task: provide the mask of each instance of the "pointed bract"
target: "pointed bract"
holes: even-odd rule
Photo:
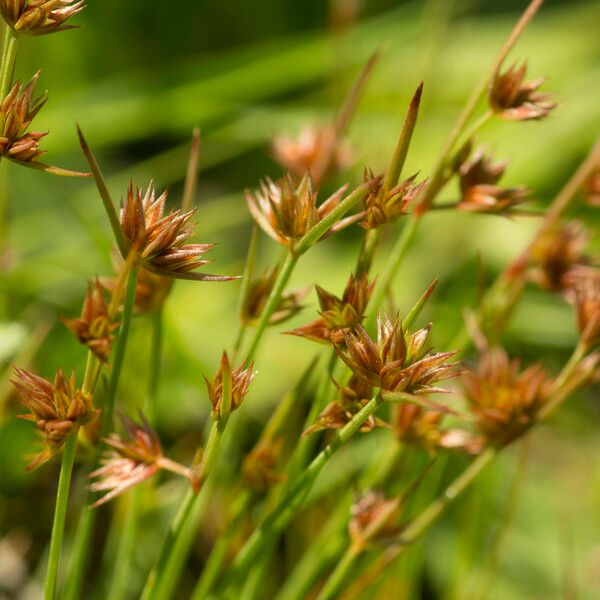
[[[72,28],[74,26],[66,24],[67,20],[81,11],[85,5],[84,0],[0,0],[0,13],[8,25],[18,33],[32,35],[42,35]]]

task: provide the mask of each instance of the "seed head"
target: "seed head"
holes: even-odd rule
[[[258,277],[250,281],[242,304],[241,317],[242,323],[246,325],[253,325],[258,321],[277,278],[279,268],[275,267],[271,271],[267,271]],[[273,325],[284,322],[299,312],[304,307],[301,303],[307,292],[307,288],[292,290],[286,290],[282,295],[276,308],[269,319],[269,325]]]
[[[364,319],[364,313],[374,286],[374,282],[369,283],[365,273],[357,277],[350,276],[341,299],[337,297],[316,285],[316,289],[321,309],[319,318],[301,327],[292,330],[286,333],[310,339],[316,342],[342,344],[346,334]]]
[[[600,342],[600,271],[589,269],[584,275],[575,282],[574,289],[574,299],[577,318],[577,323],[582,340],[588,348],[598,345]]]
[[[80,318],[69,319],[63,318],[65,324],[77,337],[81,343],[85,345],[103,362],[107,362],[114,339],[113,333],[118,327],[118,323],[113,322],[108,313],[108,308],[100,282],[97,277],[95,282],[89,285]]]
[[[524,81],[527,69],[526,62],[519,67],[514,64],[502,74],[498,69],[493,79],[489,95],[490,106],[497,115],[507,120],[533,120],[545,118],[556,108],[556,103],[550,100],[550,95],[545,93],[538,93],[538,88],[545,82],[545,78],[541,78],[528,82]]]
[[[519,359],[510,360],[504,349],[498,347],[487,350],[481,357],[477,369],[468,371],[463,374],[462,382],[467,401],[474,416],[476,425],[487,443],[499,446],[504,446],[510,443],[527,431],[534,422],[538,413],[548,400],[552,385],[547,373],[539,364],[534,364],[521,372]]]
[[[365,197],[365,215],[360,224],[366,230],[376,228],[386,223],[392,223],[408,213],[408,208],[413,199],[417,197],[428,181],[418,184],[414,184],[415,174],[387,191],[384,190],[383,183],[380,177],[377,186]],[[365,171],[365,181],[374,180],[374,174],[370,171]]]
[[[289,175],[276,182],[268,178],[261,184],[261,188],[253,194],[247,191],[246,198],[250,212],[258,225],[271,237],[279,243],[293,249],[298,241],[313,227],[339,204],[348,186],[342,187],[317,207],[317,194],[313,189],[313,184],[309,176],[304,176],[296,187]],[[354,215],[340,220],[325,235],[329,235],[344,228],[360,219],[362,215]]]
[[[532,248],[531,259],[535,266],[531,271],[530,276],[541,288],[555,292],[564,292],[570,290],[581,269],[587,267],[591,261],[584,251],[590,239],[589,233],[580,222],[573,221],[565,224],[559,224],[545,231]]]
[[[380,314],[377,321],[377,341],[372,340],[364,328],[359,324],[355,327],[355,331],[344,336],[346,350],[342,349],[340,345],[335,346],[339,355],[357,377],[374,387],[379,387],[384,392],[400,392],[408,394],[418,395],[448,391],[435,385],[439,381],[445,380],[458,374],[457,365],[446,362],[455,352],[434,353],[425,346],[432,325],[418,330],[413,334],[403,331],[398,319],[392,322],[385,314]]]
[[[0,13],[8,25],[17,32],[32,35],[41,35],[74,28],[74,26],[65,24],[66,20],[80,12],[84,7],[84,0],[0,0]]]
[[[144,267],[156,274],[173,278],[218,281],[232,280],[236,278],[192,272],[197,268],[205,265],[212,261],[199,258],[214,248],[214,244],[200,244],[184,243],[195,234],[190,222],[195,211],[184,212],[177,210],[164,215],[167,192],[163,192],[157,199],[153,184],[151,183],[144,194],[139,188],[135,192],[131,183],[128,189],[126,199],[122,207],[120,220],[123,234],[129,244],[137,248]]]
[[[77,430],[79,426],[85,425],[95,418],[100,411],[93,407],[92,396],[75,386],[75,372],[72,373],[70,378],[66,377],[62,369],[58,370],[52,383],[26,370],[15,368],[15,377],[12,381],[18,392],[24,405],[30,410],[32,414],[20,415],[21,418],[35,422],[37,428],[44,433],[45,437],[46,448],[28,465],[27,470],[31,470],[45,463],[57,453],[71,433]]]
[[[311,126],[302,128],[297,139],[282,135],[277,137],[273,140],[272,149],[275,158],[285,169],[295,176],[302,177],[308,174],[318,184],[318,178],[323,179],[330,175],[340,171],[347,167],[352,162],[352,154],[347,146],[337,139],[335,128],[331,124],[320,127]]]
[[[399,498],[387,499],[383,493],[372,490],[368,490],[360,496],[351,508],[351,516],[348,527],[350,538],[356,547],[363,547],[368,544],[376,541],[381,542],[399,532],[398,527],[394,525],[403,506]]]
[[[278,463],[283,447],[283,440],[263,439],[255,447],[244,459],[242,467],[242,477],[244,485],[248,488],[257,493],[263,494],[269,490],[272,486],[282,481],[283,477],[278,471]]]
[[[211,404],[213,408],[213,415],[217,418],[221,415],[223,396],[223,373],[231,373],[231,411],[237,409],[241,404],[249,389],[251,383],[257,373],[253,368],[253,363],[246,369],[243,362],[236,368],[231,370],[228,356],[226,352],[223,353],[219,367],[211,382],[205,375],[204,378]]]
[[[2,135],[0,139],[0,155],[5,156],[10,159],[19,162],[33,162],[45,152],[39,149],[39,142],[48,132],[32,132],[28,131],[30,124],[45,103],[47,98],[46,92],[37,98],[33,98],[34,90],[39,77],[39,70],[24,87],[17,81],[3,100],[1,107],[3,120]]]
[[[461,200],[457,207],[461,210],[476,212],[489,212],[503,214],[511,214],[515,206],[529,200],[529,190],[523,186],[512,188],[503,188],[497,185],[507,166],[506,162],[493,162],[490,156],[486,155],[482,148],[477,149],[469,159],[470,145],[467,145],[468,152],[462,153],[462,159],[454,165],[454,169],[458,173],[461,196]]]
[[[597,167],[588,177],[585,182],[583,191],[585,200],[588,205],[596,207],[600,206],[600,166]]]

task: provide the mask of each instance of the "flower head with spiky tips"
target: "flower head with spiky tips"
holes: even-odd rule
[[[301,327],[292,330],[287,333],[322,343],[343,343],[344,337],[353,327],[364,319],[364,312],[374,287],[374,282],[369,283],[365,273],[357,277],[350,276],[343,294],[340,299],[319,286],[316,289],[321,309],[319,318]]]
[[[503,161],[499,162],[493,162],[490,156],[486,155],[482,148],[477,149],[469,158],[470,144],[465,147],[467,151],[461,153],[461,160],[454,165],[454,169],[458,173],[461,196],[461,200],[457,206],[461,210],[475,212],[488,212],[500,214],[511,214],[514,207],[529,199],[529,190],[523,186],[511,188],[503,188],[497,184],[504,173],[507,163]]]
[[[258,321],[277,278],[279,269],[276,267],[249,281],[247,290],[242,302],[241,313],[241,320],[244,325],[253,325]],[[303,308],[302,301],[306,295],[308,288],[302,288],[284,291],[275,309],[269,319],[269,326],[281,323],[296,315]]]
[[[552,383],[544,369],[537,363],[524,370],[520,370],[520,361],[516,359],[511,360],[504,349],[497,347],[486,350],[481,357],[477,369],[466,371],[463,375],[462,381],[467,401],[474,416],[476,425],[486,443],[501,446],[507,445],[520,436],[533,425],[538,414],[549,398],[552,387]]]
[[[525,62],[518,68],[515,63],[503,73],[498,70],[493,79],[489,94],[489,101],[493,112],[504,119],[513,120],[535,120],[547,117],[556,107],[556,103],[550,100],[550,94],[537,92],[538,88],[545,82],[545,78],[540,78],[529,82],[525,82],[527,67]]]
[[[80,317],[70,319],[66,318],[62,319],[66,326],[76,335],[80,342],[88,347],[101,361],[107,362],[114,339],[114,331],[118,328],[118,324],[111,319],[108,313],[108,306],[105,300],[102,288],[98,278],[89,286]]]
[[[379,179],[379,183],[365,198],[365,216],[360,222],[360,226],[367,230],[376,228],[386,223],[392,223],[408,213],[408,209],[413,199],[417,197],[426,185],[427,181],[415,184],[416,173],[385,192],[381,179]],[[374,179],[373,173],[367,170],[364,177],[366,181]]]
[[[39,158],[45,152],[39,148],[39,142],[48,132],[32,132],[28,131],[30,124],[46,102],[47,94],[34,98],[34,90],[40,74],[39,70],[24,87],[18,80],[13,86],[7,95],[2,101],[1,108],[3,120],[2,133],[0,140],[0,154],[12,160],[19,162],[31,162]]]
[[[75,372],[68,379],[61,368],[57,371],[53,382],[48,381],[26,370],[15,368],[15,377],[12,381],[21,397],[23,404],[30,410],[31,414],[25,415],[20,415],[21,418],[35,422],[38,429],[43,432],[45,436],[46,448],[28,465],[27,470],[31,470],[43,464],[53,457],[65,443],[67,439],[78,427],[86,424],[96,417],[100,411],[94,408],[91,395],[75,387]]]
[[[372,340],[364,328],[358,323],[354,332],[344,335],[345,350],[339,344],[335,346],[338,354],[356,376],[372,386],[381,388],[383,393],[390,392],[412,395],[421,395],[448,391],[434,384],[459,374],[457,364],[447,362],[456,352],[434,353],[425,346],[432,325],[418,330],[413,334],[403,331],[398,319],[391,321],[387,315],[379,314],[377,322],[377,341]]]
[[[138,188],[134,193],[133,184],[129,186],[126,198],[121,210],[120,222],[123,235],[128,243],[138,251],[142,262],[142,266],[156,274],[172,278],[217,281],[223,281],[235,279],[234,277],[197,273],[193,270],[212,261],[200,258],[213,248],[214,244],[185,243],[195,234],[190,222],[195,211],[184,212],[177,210],[165,215],[165,206],[168,192],[164,192],[157,198],[152,182],[144,193]]]
[[[268,178],[261,184],[261,188],[253,194],[247,191],[246,198],[249,209],[256,223],[272,238],[279,243],[292,249],[301,238],[340,203],[348,186],[342,187],[317,207],[317,194],[314,190],[312,182],[309,176],[304,176],[297,186],[292,182],[291,177],[287,176],[276,182]],[[360,219],[363,215],[359,214],[344,218],[337,222],[325,235],[329,235],[344,228]]]
[[[243,484],[248,488],[257,493],[264,493],[269,490],[272,486],[283,480],[284,476],[278,472],[278,464],[283,448],[283,439],[281,438],[274,440],[266,438],[259,441],[250,453],[245,456],[242,467],[242,476]]]
[[[84,0],[0,0],[0,13],[6,22],[15,32],[30,35],[42,35],[73,28],[76,26],[66,24],[66,20],[83,10],[85,4]]]
[[[253,368],[253,363],[248,368],[242,363],[232,371],[227,353],[223,352],[219,367],[212,380],[204,376],[205,383],[213,410],[213,415],[218,418],[221,414],[222,408],[224,390],[223,379],[225,374],[229,373],[231,378],[231,405],[230,410],[233,411],[239,407],[249,390],[250,385],[257,373]]]
[[[600,271],[592,269],[580,272],[582,276],[577,279],[574,284],[574,302],[576,313],[578,327],[582,341],[588,349],[600,344]]]
[[[91,491],[108,491],[105,495],[94,503],[93,507],[97,507],[107,502],[132,487],[150,478],[161,469],[168,470],[192,480],[192,475],[190,470],[165,457],[158,436],[141,412],[139,424],[124,414],[119,415],[125,431],[125,435],[112,434],[103,440],[110,448],[103,458],[103,466],[89,474],[89,477],[99,479],[90,485]]]

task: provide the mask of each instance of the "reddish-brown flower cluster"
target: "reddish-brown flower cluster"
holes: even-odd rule
[[[582,341],[588,349],[600,343],[600,272],[590,270],[585,276],[576,281],[574,288],[574,300],[578,326]]]
[[[463,383],[466,399],[475,418],[476,425],[483,438],[481,445],[489,444],[497,446],[505,446],[519,437],[533,425],[539,412],[545,405],[552,389],[552,383],[546,372],[539,364],[534,364],[521,372],[519,359],[511,360],[502,348],[493,348],[486,351],[481,357],[477,370],[469,370],[463,376]]]
[[[264,493],[274,485],[281,481],[283,477],[278,471],[278,463],[283,448],[282,439],[275,440],[269,439],[260,440],[256,446],[244,459],[242,467],[242,478],[244,485],[253,491],[260,494]]]
[[[248,325],[253,325],[258,321],[275,283],[278,273],[278,268],[276,267],[249,282],[242,304],[241,313],[241,319],[243,324]],[[287,290],[283,292],[277,306],[269,318],[269,325],[273,325],[284,322],[299,312],[303,307],[301,303],[307,292],[307,288],[292,290]]]
[[[371,490],[367,490],[351,507],[351,516],[348,527],[350,538],[356,547],[361,548],[375,541],[384,541],[388,537],[398,533],[400,529],[393,524],[397,519],[402,506],[399,498],[388,499],[382,493]]]
[[[84,7],[84,0],[0,0],[0,13],[8,25],[17,32],[32,35],[42,35],[75,27],[65,24],[66,20],[80,12]]]
[[[584,197],[588,205],[597,207],[600,206],[600,167],[597,167],[588,177],[584,185]]]
[[[394,392],[415,395],[443,392],[447,391],[434,384],[458,374],[457,365],[446,361],[456,352],[434,353],[425,346],[432,325],[420,329],[411,335],[403,330],[397,319],[393,322],[384,314],[377,316],[377,341],[372,340],[366,331],[360,324],[356,326],[355,331],[344,336],[345,348],[335,345],[339,355],[358,378],[374,387],[378,387],[384,392]]]
[[[113,321],[108,313],[108,308],[100,282],[96,278],[94,284],[90,284],[84,302],[80,318],[71,319],[63,318],[63,322],[76,335],[80,342],[88,347],[101,361],[107,362],[114,339],[113,332],[118,328],[118,324]]]
[[[269,177],[261,185],[261,189],[253,194],[247,191],[246,196],[249,209],[257,224],[271,237],[279,243],[293,249],[298,241],[341,202],[347,187],[343,186],[317,207],[317,193],[313,188],[313,184],[309,176],[303,177],[299,184],[295,186],[291,177],[287,176],[274,183]],[[336,232],[359,220],[363,214],[343,218],[330,228],[326,235]]]
[[[79,427],[88,423],[97,416],[100,411],[94,408],[91,395],[75,387],[75,372],[67,379],[62,369],[58,370],[52,383],[30,372],[15,367],[15,377],[12,381],[20,395],[23,403],[32,413],[28,415],[20,415],[21,418],[35,422],[38,429],[43,432],[45,436],[46,448],[28,465],[27,470],[33,469],[46,462],[56,454],[64,444],[69,436],[75,432]]]
[[[303,127],[297,139],[282,135],[275,138],[273,142],[273,154],[276,160],[288,171],[296,176],[302,177],[308,174],[317,183],[327,176],[342,170],[351,163],[352,155],[347,146],[339,141],[333,125],[319,127]]]
[[[3,99],[1,107],[2,115],[2,134],[0,138],[0,155],[19,162],[31,162],[39,158],[45,152],[39,148],[39,142],[48,132],[31,132],[27,129],[46,101],[48,95],[44,94],[36,98],[32,97],[39,77],[39,72],[23,87],[18,80],[13,86],[7,96]]]
[[[417,174],[401,182],[389,190],[385,191],[380,177],[376,187],[369,192],[365,199],[365,215],[360,224],[366,230],[376,228],[386,223],[392,223],[408,213],[408,208],[414,198],[418,196],[423,188],[429,182],[425,181],[419,184],[413,184]],[[365,171],[365,181],[376,179],[371,171]]]
[[[246,368],[243,363],[236,368],[231,370],[228,356],[226,352],[223,352],[219,367],[211,382],[205,375],[204,378],[214,415],[218,418],[221,414],[223,397],[223,374],[231,372],[231,411],[237,409],[241,404],[249,389],[251,383],[257,373],[253,368],[253,364]]]
[[[515,63],[503,73],[498,70],[493,79],[489,94],[489,100],[491,108],[498,116],[510,120],[524,120],[541,119],[548,116],[556,107],[556,103],[550,100],[550,94],[537,92],[538,88],[545,82],[545,78],[539,78],[529,82],[525,82],[527,67],[525,62],[518,68]]]
[[[198,244],[186,243],[194,233],[190,223],[195,211],[183,212],[179,209],[164,215],[167,196],[165,191],[157,198],[152,182],[144,193],[138,188],[134,193],[133,184],[129,186],[125,202],[121,210],[121,228],[125,238],[139,253],[144,267],[156,274],[172,278],[219,281],[235,279],[231,277],[192,272],[197,268],[205,265],[212,261],[200,258],[213,248],[214,244]]]
[[[337,297],[316,285],[316,289],[321,309],[319,318],[308,323],[287,333],[323,343],[342,344],[345,335],[364,319],[364,313],[374,286],[374,282],[369,283],[366,275],[362,274],[356,278],[351,274],[341,299]]]
[[[120,416],[125,432],[124,438],[114,433],[103,441],[112,449],[106,453],[102,462],[103,466],[89,474],[89,478],[99,478],[89,487],[93,491],[108,491],[105,495],[95,502],[93,507],[100,506],[132,487],[148,479],[161,469],[169,470],[192,480],[192,474],[190,470],[165,457],[162,448],[159,438],[141,413],[139,424],[132,419],[122,414]]]
[[[529,199],[529,190],[523,186],[512,188],[503,188],[497,184],[506,169],[506,162],[492,162],[491,158],[487,156],[482,148],[478,149],[469,158],[470,150],[469,144],[461,155],[461,158],[454,167],[459,176],[459,182],[461,194],[461,200],[457,206],[461,210],[476,212],[488,212],[506,214],[510,214],[515,206],[524,202]]]

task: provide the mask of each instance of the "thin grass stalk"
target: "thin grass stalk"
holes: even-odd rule
[[[62,548],[70,484],[77,441],[77,431],[73,431],[66,441],[62,458],[56,501],[47,566],[43,594],[44,600],[54,600],[56,594],[58,571]]]
[[[338,594],[343,587],[351,572],[355,566],[355,561],[361,554],[361,550],[352,544],[344,554],[331,575],[327,580],[324,586],[317,597],[317,600],[332,600],[339,597]]]
[[[18,36],[14,30],[6,24],[5,26],[4,39],[1,63],[0,66],[0,102],[2,102],[8,93],[11,86],[18,45]]]

